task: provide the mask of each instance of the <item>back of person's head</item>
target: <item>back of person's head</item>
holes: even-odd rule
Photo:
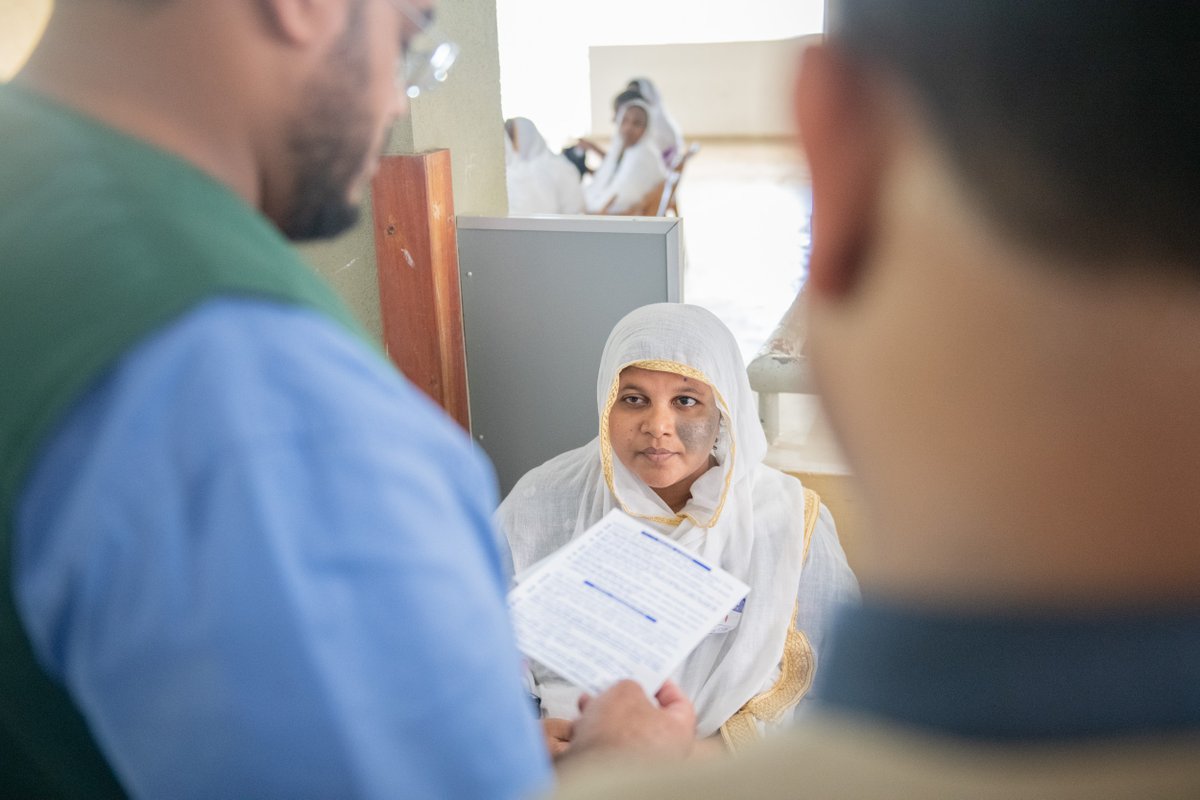
[[[847,462],[860,484],[867,519],[858,567],[863,586],[896,598],[935,604],[1035,608],[1152,602],[1197,597],[1200,540],[1194,534],[1200,506],[1178,477],[1193,469],[1200,442],[1200,228],[1193,218],[1200,187],[1200,117],[1195,36],[1200,27],[1200,5],[1190,1],[838,0],[830,4],[830,35],[805,51],[796,86],[795,108],[813,184],[812,245],[806,292],[806,356]],[[1134,556],[1123,545],[1132,530],[1145,532]]]
[[[1104,2],[1004,2],[997,0],[836,0],[829,5],[830,40],[858,62],[877,66],[908,84],[966,187],[992,217],[1030,243],[1101,270],[1129,255],[1180,266],[1200,278],[1200,227],[1194,216],[1200,192],[1200,74],[1197,43],[1200,30],[1200,3],[1183,1],[1111,0]]]

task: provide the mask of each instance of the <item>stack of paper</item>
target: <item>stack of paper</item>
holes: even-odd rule
[[[750,590],[745,584],[616,509],[574,541],[536,566],[508,596],[519,650],[593,695],[624,678],[633,679],[652,696],[680,663]]]

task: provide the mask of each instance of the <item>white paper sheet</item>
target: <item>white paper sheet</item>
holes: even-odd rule
[[[519,650],[593,695],[624,678],[634,679],[652,696],[680,663],[750,590],[746,584],[615,509],[571,544],[539,563],[508,596]]]

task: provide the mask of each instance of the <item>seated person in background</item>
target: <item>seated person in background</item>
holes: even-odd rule
[[[651,113],[647,104],[640,100],[631,100],[619,108],[617,122],[617,136],[584,192],[586,212],[594,214],[618,214],[635,213],[649,192],[666,180],[667,172],[654,143],[651,125]]]
[[[587,166],[587,154],[591,152],[596,154],[602,159],[606,156],[606,151],[594,142],[586,138],[580,138],[574,145],[563,152],[564,157],[576,166],[581,176],[591,174],[595,171]],[[636,89],[627,88],[613,98],[613,120],[615,125],[621,106],[632,100],[645,100]]]
[[[506,177],[509,211],[512,215],[545,213],[550,214],[580,214],[584,212],[583,194],[579,176],[568,161],[551,151],[533,122],[523,117],[515,117],[505,121],[506,139]]]
[[[679,155],[685,151],[683,137],[679,127],[668,112],[657,88],[648,78],[635,78],[628,83],[624,94],[631,92],[641,97],[649,106],[651,114],[651,129],[653,133],[653,139],[661,153],[664,163],[670,166]]]
[[[795,478],[762,464],[767,445],[739,349],[730,331],[710,311],[685,304],[654,304],[633,311],[614,327],[603,352],[597,387],[600,427],[598,439],[560,455],[524,475],[501,505],[497,517],[511,547],[516,577],[584,532],[611,510],[618,507],[750,585],[751,592],[686,659],[673,678],[696,706],[698,737],[718,734],[731,748],[759,738],[767,729],[787,722],[811,683],[833,609],[858,597],[857,581],[848,566],[830,512]],[[571,737],[568,719],[576,717],[580,691],[555,674],[535,665],[532,673],[553,752]]]

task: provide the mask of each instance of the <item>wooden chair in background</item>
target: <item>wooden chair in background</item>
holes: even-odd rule
[[[687,162],[699,151],[700,147],[699,143],[693,142],[686,150],[677,156],[671,168],[659,198],[659,204],[653,216],[679,216],[676,198],[678,186]]]
[[[651,216],[664,217],[670,215],[678,217],[679,213],[676,199],[678,187],[684,168],[691,157],[699,151],[700,147],[699,143],[692,143],[687,149],[677,156],[669,170],[667,178],[648,192],[635,207],[628,212],[631,216]]]
[[[640,202],[627,213],[632,216],[645,216],[649,217],[658,216],[659,209],[666,190],[666,181],[661,182],[644,195]]]

